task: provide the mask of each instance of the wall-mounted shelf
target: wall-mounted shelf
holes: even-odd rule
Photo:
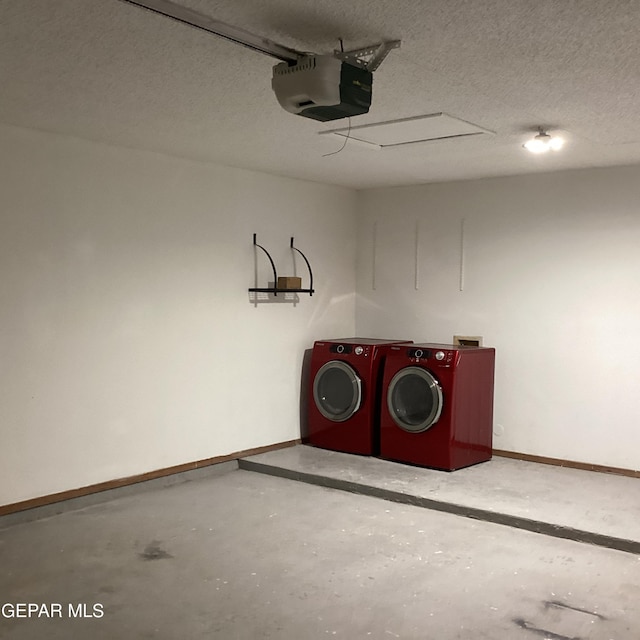
[[[313,273],[309,262],[305,255],[298,248],[294,246],[294,236],[290,240],[290,247],[302,256],[308,269],[309,275],[309,288],[298,288],[294,289],[288,288],[279,288],[275,286],[278,281],[277,270],[274,262],[268,251],[261,245],[257,243],[257,234],[253,233],[253,245],[261,249],[266,255],[271,265],[274,279],[274,287],[256,287],[247,289],[249,292],[262,293],[272,293],[277,296],[280,293],[307,293],[311,296],[314,292],[313,285]]]

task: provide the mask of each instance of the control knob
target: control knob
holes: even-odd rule
[[[356,355],[360,355],[363,353],[364,349],[362,346],[356,346],[354,350],[354,351]]]
[[[444,360],[445,356],[445,353],[442,351],[437,351],[435,354],[435,359],[439,361],[440,361]]]

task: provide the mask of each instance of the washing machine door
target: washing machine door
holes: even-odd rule
[[[408,432],[417,433],[425,431],[434,425],[440,417],[443,405],[443,397],[441,388],[435,377],[428,371],[419,367],[406,367],[395,374],[388,387],[387,396],[387,404],[389,412],[397,426]]]
[[[362,397],[362,388],[361,381],[354,369],[343,361],[334,360],[326,363],[318,370],[313,383],[313,395],[316,406],[322,415],[331,421],[340,422],[347,420],[359,409]]]

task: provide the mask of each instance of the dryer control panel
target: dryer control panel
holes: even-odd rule
[[[349,354],[353,351],[353,346],[348,344],[332,344],[329,348],[330,353],[345,354]]]
[[[360,345],[344,344],[340,343],[330,345],[329,352],[341,355],[346,355],[353,354],[357,356],[368,356],[372,347],[368,345]]]

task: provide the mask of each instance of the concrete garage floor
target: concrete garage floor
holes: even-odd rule
[[[242,469],[227,464],[224,473],[129,495],[31,522],[6,521],[0,533],[0,603],[57,603],[63,605],[63,618],[0,618],[0,639],[211,638],[249,640],[264,638],[312,640],[323,638],[371,639],[470,640],[636,640],[640,635],[640,557],[635,553],[561,538],[445,512]],[[638,507],[637,479],[622,478],[628,491],[626,508],[633,514]],[[86,604],[87,613],[103,610],[103,617],[69,618],[68,604]],[[581,471],[580,484],[607,485],[609,476]],[[629,540],[633,530],[610,528],[606,535]],[[434,472],[409,468],[422,482]],[[442,487],[461,473],[438,475]],[[292,455],[317,455],[297,446]],[[624,508],[625,496],[615,495],[616,507]],[[599,504],[587,506],[598,520]],[[487,475],[490,463],[475,468]],[[514,503],[522,502],[514,489]],[[399,475],[408,469],[393,467]]]
[[[489,461],[450,473],[392,462],[372,457],[350,455],[302,445],[253,456],[239,461],[242,468],[331,487],[508,525],[640,554],[640,479],[522,461],[495,456]]]

